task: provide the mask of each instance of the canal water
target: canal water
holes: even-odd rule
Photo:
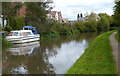
[[[9,48],[3,49],[2,59],[2,70],[3,74],[63,74],[67,72],[68,70],[75,62],[84,52],[85,50],[89,45],[95,38],[98,35],[95,33],[84,33],[82,34],[73,36],[57,38],[52,39],[48,39],[46,38],[40,41],[28,43],[22,44],[16,44]]]

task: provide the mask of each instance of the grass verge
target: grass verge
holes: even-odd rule
[[[117,72],[115,62],[113,59],[112,54],[112,49],[109,42],[109,38],[108,38],[113,31],[109,31],[109,32],[104,33],[98,36],[90,45],[85,51],[83,55],[76,61],[74,65],[70,68],[66,74],[117,74]]]
[[[119,36],[117,31],[117,33],[115,35],[116,40],[118,40],[120,42]]]

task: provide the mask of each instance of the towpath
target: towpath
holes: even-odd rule
[[[112,49],[112,54],[115,61],[116,62],[117,70],[119,73],[120,75],[120,58],[118,58],[118,55],[120,55],[120,52],[118,50],[120,49],[118,49],[120,44],[118,42],[115,38],[115,34],[118,32],[113,32],[110,36],[109,38]]]

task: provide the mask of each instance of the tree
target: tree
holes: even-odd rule
[[[46,15],[48,12],[49,11],[53,8],[52,7],[48,5],[53,2],[45,1],[43,2],[29,2],[25,3],[27,8],[25,20],[26,20],[26,24],[29,25],[37,25],[35,26],[40,25],[41,25],[45,23],[46,19],[46,16],[48,15]]]
[[[110,18],[112,17],[105,13],[100,13],[98,14],[100,18],[100,20],[98,22],[98,30],[102,31],[109,30],[111,21],[112,19]]]
[[[92,22],[97,21],[99,17],[98,16],[96,13],[92,12],[88,17],[88,21]]]
[[[118,24],[116,25],[120,25],[120,1],[118,2],[116,2],[114,8],[114,16],[115,22]]]
[[[11,17],[16,16],[17,12],[22,5],[22,3],[20,2],[2,2],[2,13],[4,16],[5,17],[8,19],[7,22],[8,20],[7,24],[8,23],[9,26],[9,19]]]
[[[96,30],[97,26],[97,23],[99,19],[99,17],[96,13],[92,12],[91,14],[87,16],[87,21],[88,21],[90,25],[88,25],[92,28],[89,30],[93,31],[96,31],[97,29]]]

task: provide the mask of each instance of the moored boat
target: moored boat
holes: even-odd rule
[[[7,37],[6,35],[6,40],[10,41],[12,43],[24,43],[29,42],[36,41],[40,39],[40,35],[39,34],[35,34],[31,31],[33,30],[17,30],[15,31],[11,31],[8,35]]]

